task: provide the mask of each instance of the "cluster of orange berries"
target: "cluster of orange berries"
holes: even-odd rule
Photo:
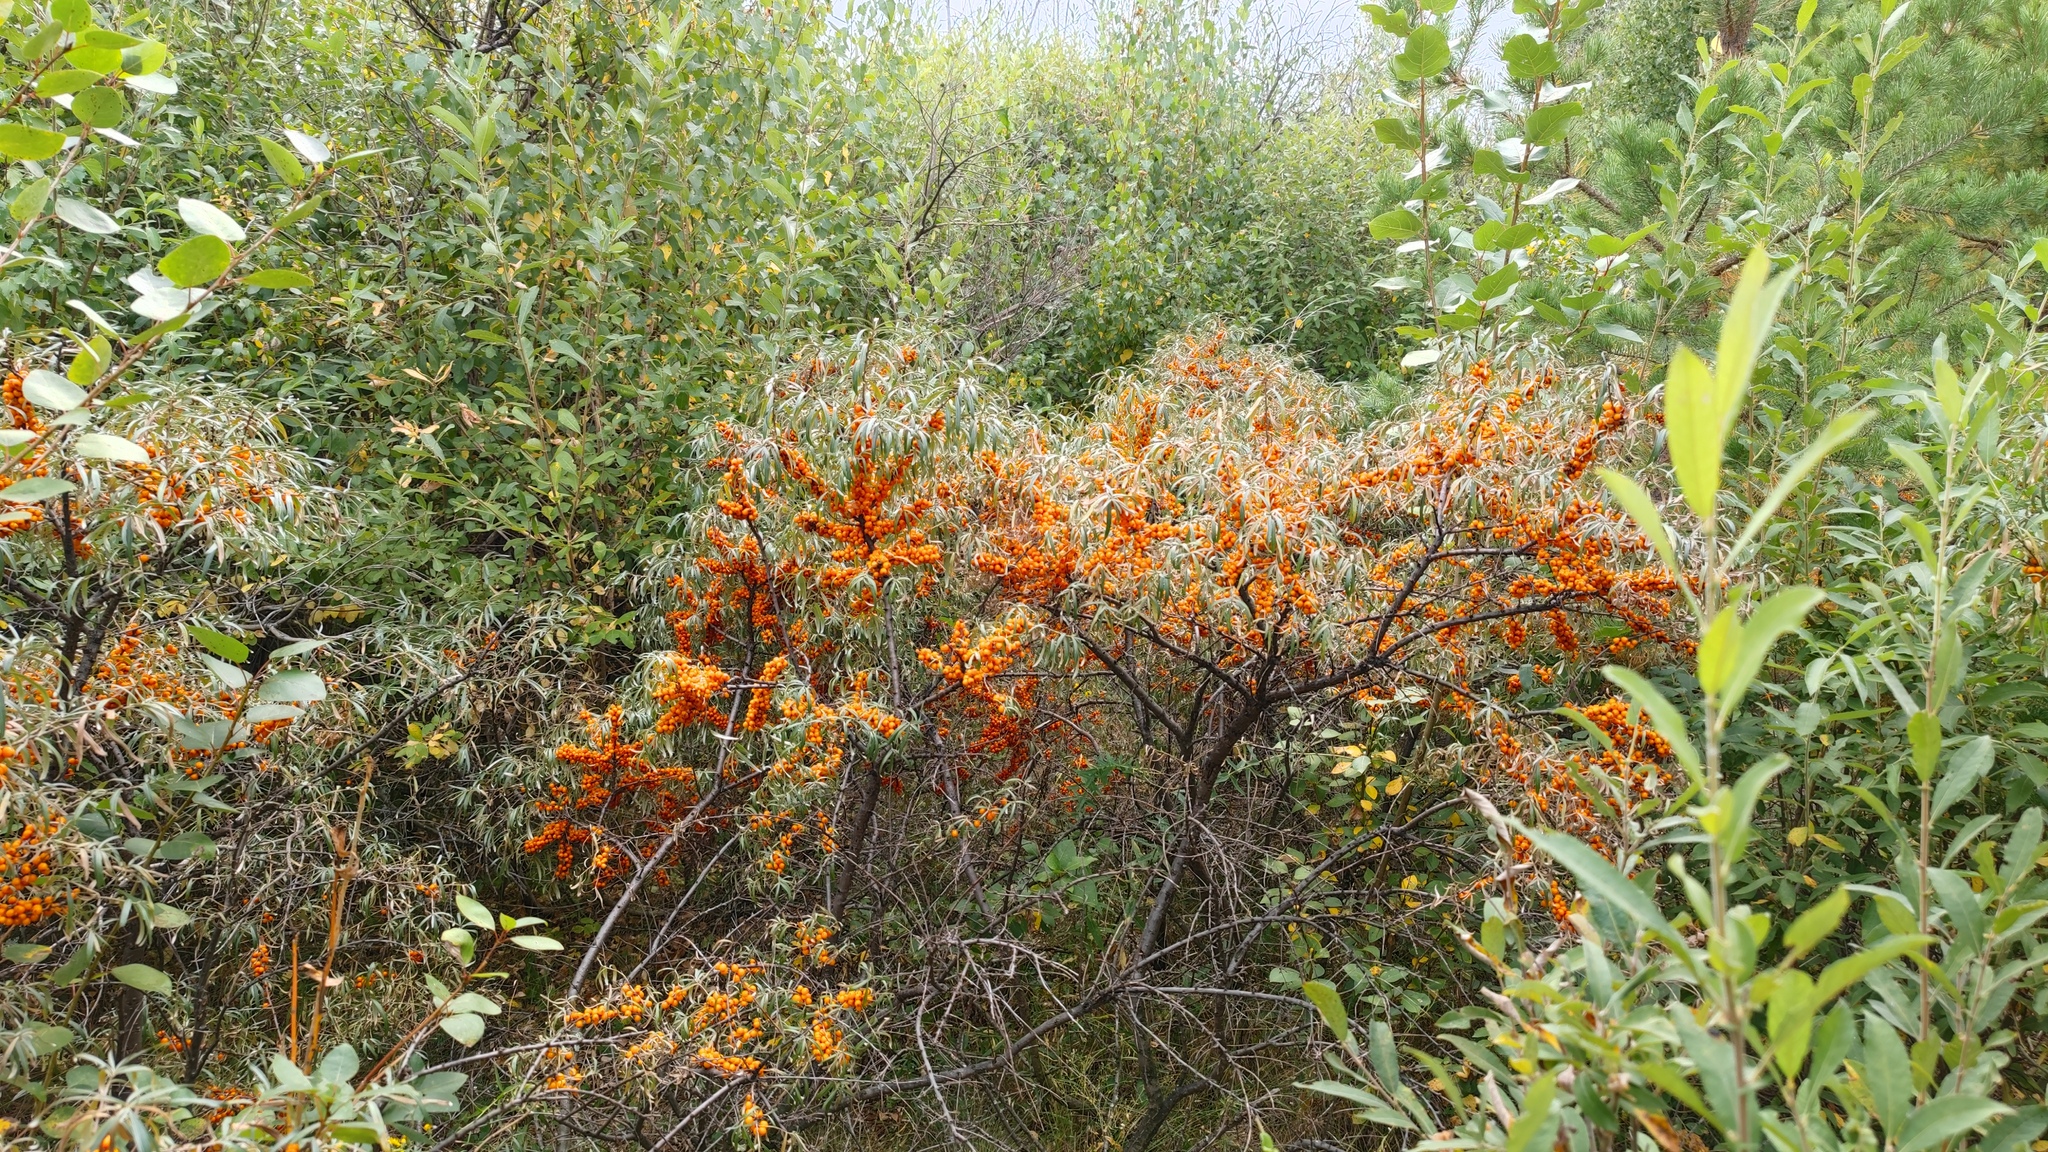
[[[258,943],[248,958],[248,966],[252,980],[262,980],[273,967],[272,953],[267,943]]]
[[[28,821],[13,838],[0,842],[0,928],[24,927],[64,914],[69,895],[38,891],[52,874],[54,855],[48,844],[64,823],[64,817],[57,813],[40,822]]]
[[[749,732],[758,732],[766,726],[772,700],[772,688],[761,687],[753,690],[749,698],[743,729]],[[764,665],[758,677],[764,684],[774,684],[789,670],[790,662],[786,656],[778,655]]]
[[[564,1018],[569,1025],[579,1028],[595,1027],[616,1020],[624,1020],[630,1023],[640,1023],[651,1013],[652,1005],[645,985],[629,984],[620,988],[618,1005],[601,1003],[568,1012]]]
[[[741,1112],[741,1124],[757,1141],[765,1137],[769,1130],[769,1125],[765,1112],[757,1102],[753,1093],[749,1092],[742,1103]]]
[[[987,680],[1007,670],[1025,648],[1020,638],[1031,627],[1029,619],[1016,615],[978,640],[972,640],[965,621],[955,622],[950,639],[936,648],[920,648],[916,654],[924,665],[950,683],[957,684],[970,693],[984,694]]]
[[[830,927],[821,925],[813,926],[799,925],[795,931],[794,948],[801,959],[818,967],[831,967],[836,959],[827,946],[834,933]]]

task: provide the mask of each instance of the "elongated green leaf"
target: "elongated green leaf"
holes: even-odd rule
[[[1671,538],[1653,499],[1633,478],[1611,469],[1603,468],[1598,471],[1600,479],[1621,506],[1631,517],[1647,538],[1668,572],[1676,576],[1680,572]]]
[[[1867,1019],[1864,1033],[1862,1078],[1872,1097],[1876,1115],[1886,1132],[1896,1138],[1913,1107],[1914,1088],[1909,1057],[1896,1031],[1885,1021],[1873,1015]]]
[[[295,289],[311,287],[316,283],[311,277],[294,270],[278,268],[260,270],[242,278],[241,283],[249,287],[278,290]]]
[[[187,625],[186,632],[209,651],[223,659],[235,663],[245,662],[250,656],[250,649],[238,639],[200,625]]]
[[[18,223],[25,223],[41,215],[47,204],[53,185],[53,177],[45,177],[23,184],[18,188],[9,204],[9,215]]]
[[[266,137],[258,137],[258,144],[273,169],[286,184],[296,186],[305,182],[306,172],[300,160],[282,145]]]
[[[1936,1097],[1915,1110],[1898,1133],[1898,1152],[1920,1152],[1948,1141],[2013,1110],[1985,1097]]]
[[[1902,956],[1924,950],[1934,940],[1931,936],[1912,934],[1888,936],[1829,965],[1816,981],[1815,992],[1817,1008],[1858,982],[1881,966]]]
[[[109,972],[118,982],[143,992],[156,995],[169,995],[172,989],[172,982],[169,975],[151,966],[138,963],[131,963],[114,968]]]
[[[1666,378],[1665,405],[1667,445],[1674,472],[1688,504],[1703,521],[1713,516],[1726,437],[1712,372],[1690,349],[1680,345],[1670,365]]]
[[[1510,1126],[1506,1137],[1505,1152],[1527,1152],[1549,1124],[1551,1107],[1556,1097],[1557,1071],[1551,1071],[1530,1085],[1524,1095],[1521,1113]]]
[[[563,951],[563,945],[553,938],[539,935],[520,935],[510,937],[510,943],[525,950],[538,952],[555,951]]]
[[[1759,605],[1744,624],[1734,654],[1731,673],[1723,688],[1726,709],[1732,711],[1739,703],[1762,666],[1771,649],[1782,636],[1799,628],[1806,615],[1824,596],[1819,589],[1804,585],[1779,590]]]
[[[1348,1025],[1348,1013],[1336,988],[1326,981],[1311,980],[1303,983],[1302,988],[1304,994],[1315,1007],[1330,1031],[1349,1049],[1354,1043]]]
[[[1804,955],[1829,936],[1838,927],[1850,904],[1849,891],[1838,887],[1832,894],[1800,915],[1785,932],[1784,940],[1795,956]]]
[[[35,503],[55,498],[75,490],[75,485],[68,481],[48,476],[30,478],[17,481],[5,488],[0,488],[0,501],[15,503]]]
[[[1776,310],[1795,273],[1790,270],[1774,278],[1770,275],[1771,259],[1760,245],[1750,251],[1722,322],[1715,368],[1715,392],[1722,409],[1720,431],[1724,438],[1733,421],[1738,404],[1750,381],[1758,357],[1773,328]]]

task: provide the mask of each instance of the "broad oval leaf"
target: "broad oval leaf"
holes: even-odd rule
[[[79,455],[91,458],[103,459],[142,464],[150,462],[150,455],[144,448],[118,435],[94,432],[80,435],[74,445]]]
[[[563,944],[551,937],[535,935],[512,936],[509,941],[516,946],[526,950],[539,952],[546,951],[563,951]]]
[[[156,268],[175,285],[181,288],[192,288],[209,284],[227,270],[233,259],[233,250],[226,241],[217,236],[202,234],[186,240],[159,261]]]
[[[446,1017],[439,1022],[441,1030],[464,1047],[472,1046],[482,1038],[486,1027],[483,1017],[473,1013],[460,1013]]]
[[[83,389],[64,377],[44,369],[36,369],[29,372],[22,382],[22,391],[25,398],[37,406],[58,411],[68,411],[84,403],[87,394]]]
[[[295,150],[310,163],[319,164],[327,162],[331,157],[331,152],[323,142],[313,136],[290,129],[285,129],[285,135]]]
[[[455,899],[458,910],[470,923],[487,931],[496,930],[496,922],[484,905],[470,897],[458,894]]]
[[[246,237],[245,229],[223,210],[206,201],[190,198],[179,198],[178,205],[180,215],[187,226],[196,233],[213,236],[231,244],[242,242]]]
[[[92,205],[72,197],[59,197],[56,202],[55,211],[58,217],[72,226],[88,233],[99,235],[113,235],[121,232],[121,226],[111,217]]]
[[[40,161],[55,155],[64,145],[66,138],[64,134],[14,123],[0,124],[0,154],[15,160]]]
[[[94,128],[105,128],[117,126],[129,115],[129,106],[125,95],[116,87],[94,86],[78,93],[73,100],[70,111],[81,123]]]
[[[270,674],[263,682],[258,691],[258,699],[266,702],[305,703],[324,699],[327,693],[324,683],[317,673],[305,670],[289,670]]]

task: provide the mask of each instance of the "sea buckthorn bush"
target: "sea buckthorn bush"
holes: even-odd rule
[[[1093,38],[871,5],[703,4],[17,3],[0,10],[0,812],[0,1146],[31,1150],[1186,1148],[2034,1152],[2047,1129],[2041,808],[2048,799],[2048,425],[2043,422],[2042,0],[1673,5],[1568,0],[1370,4],[1357,53],[1296,53],[1252,10],[1105,8]],[[1631,43],[1693,20],[1699,44]]]

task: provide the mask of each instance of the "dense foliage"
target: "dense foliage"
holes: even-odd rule
[[[1104,8],[1087,38],[977,24],[945,33],[890,5],[284,0],[245,6],[0,3],[8,230],[0,233],[0,1144],[11,1149],[992,1148],[2039,1152],[2048,1129],[2048,381],[2048,8],[2039,0],[1533,0],[1375,4],[1354,56],[1311,66],[1252,18],[1193,4]]]

